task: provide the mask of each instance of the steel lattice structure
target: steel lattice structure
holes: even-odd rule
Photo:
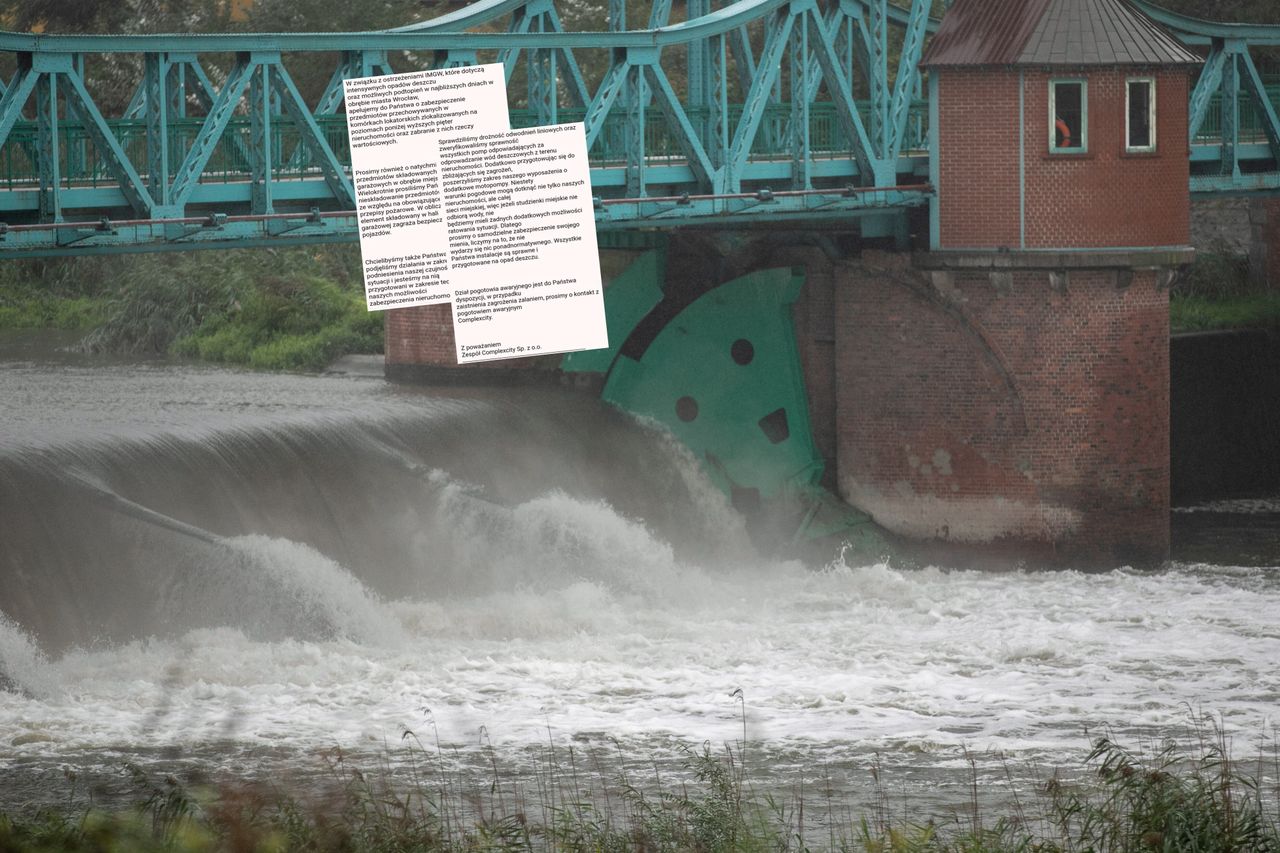
[[[710,0],[688,0],[688,19],[670,24],[671,0],[655,1],[646,29],[623,30],[624,0],[611,0],[608,32],[566,32],[551,0],[482,0],[464,9],[409,28],[366,33],[106,36],[0,34],[0,53],[15,69],[0,98],[0,255],[81,253],[352,240],[356,229],[340,84],[347,78],[406,70],[498,61],[505,64],[515,127],[583,120],[586,128],[598,228],[609,229],[865,217],[864,233],[891,233],[906,208],[930,203],[928,114],[918,62],[932,22],[929,0],[910,0],[910,9],[881,0],[744,0],[716,9]],[[1280,28],[1199,22],[1143,6],[1189,44],[1209,47],[1206,67],[1192,97],[1193,189],[1202,193],[1280,188],[1280,122],[1249,54],[1250,45],[1280,45]],[[310,104],[300,93],[288,65],[305,53],[338,57],[328,85]],[[109,61],[135,71],[133,97],[113,115],[93,69]]]
[[[1134,0],[1138,7],[1172,31],[1183,43],[1207,51],[1205,64],[1190,97],[1189,130],[1192,156],[1191,191],[1198,193],[1229,193],[1280,189],[1280,119],[1275,105],[1280,101],[1280,84],[1265,85],[1250,52],[1259,47],[1280,47],[1280,26],[1208,22],[1174,14],[1142,0]]]

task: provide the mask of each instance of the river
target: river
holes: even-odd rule
[[[422,762],[481,779],[497,765],[514,780],[554,758],[591,779],[682,772],[683,748],[743,751],[748,770],[766,789],[835,791],[857,808],[875,801],[872,768],[902,801],[945,810],[968,799],[973,773],[995,791],[1009,776],[1041,780],[1056,767],[1079,768],[1092,734],[1105,731],[1138,746],[1210,715],[1246,756],[1271,736],[1280,694],[1280,498],[1181,508],[1175,513],[1176,559],[1160,571],[981,571],[846,564],[836,553],[826,568],[757,556],[737,518],[682,451],[659,433],[579,396],[547,391],[429,391],[356,376],[269,375],[167,363],[111,364],[31,350],[12,338],[0,367],[0,674],[11,689],[0,691],[0,810],[129,797],[128,764],[197,781],[226,777],[310,780],[331,772],[334,754],[397,774]]]

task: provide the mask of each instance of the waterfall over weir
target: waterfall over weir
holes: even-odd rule
[[[1122,739],[1156,738],[1186,723],[1189,711],[1216,712],[1244,754],[1271,728],[1280,694],[1279,561],[1273,548],[1247,567],[1230,565],[1223,549],[1158,571],[963,571],[834,563],[824,568],[762,556],[749,545],[744,525],[687,454],[663,433],[583,397],[551,391],[434,391],[397,388],[375,379],[267,375],[171,366],[56,366],[0,362],[0,808],[66,801],[65,770],[119,784],[122,761],[168,772],[319,775],[320,755],[336,746],[367,761],[396,760],[410,730],[467,770],[486,772],[490,744],[505,765],[526,773],[549,743],[680,772],[683,744],[718,746],[748,737],[756,780],[864,792],[871,760],[907,783],[968,796],[970,758],[990,780],[1004,779],[1007,755],[1030,767],[1078,767],[1091,732],[1105,726]],[[1264,532],[1280,514],[1280,500],[1251,503]],[[1186,517],[1209,524],[1210,509]]]
[[[0,611],[51,651],[229,625],[260,639],[348,637],[360,641],[382,639],[388,630],[371,604],[374,599],[440,598],[550,582],[602,556],[594,531],[576,529],[541,506],[548,501],[603,502],[621,517],[647,524],[669,542],[723,550],[734,536],[732,515],[670,441],[591,400],[565,393],[505,394],[488,396],[371,395],[356,409],[350,399],[330,410],[271,411],[276,405],[244,400],[248,418],[228,417],[223,400],[189,423],[76,435],[66,442],[32,435],[33,443],[0,451],[0,512],[6,532],[0,554]]]

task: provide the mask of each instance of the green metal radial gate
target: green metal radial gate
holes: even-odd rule
[[[567,355],[562,369],[606,373],[602,398],[624,410],[661,422],[696,455],[709,477],[754,524],[767,526],[767,537],[775,541],[781,532],[792,544],[837,535],[880,557],[885,544],[867,517],[840,502],[820,485],[826,465],[813,440],[805,384],[791,312],[804,284],[804,269],[790,267],[760,270],[716,286],[683,307],[654,334],[651,321],[663,297],[659,284],[663,267],[660,249],[644,254],[605,290],[611,349]]]

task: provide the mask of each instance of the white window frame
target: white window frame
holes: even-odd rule
[[[1157,90],[1156,79],[1151,76],[1125,78],[1125,153],[1152,153],[1156,151],[1157,142],[1156,129],[1156,98]],[[1130,120],[1131,114],[1131,85],[1137,83],[1147,83],[1149,92],[1148,103],[1149,144],[1144,146],[1136,146],[1131,144]]]
[[[1048,105],[1049,151],[1053,153],[1080,154],[1088,152],[1088,80],[1084,78],[1051,78],[1049,82]],[[1056,107],[1056,89],[1059,84],[1079,84],[1081,94],[1080,143],[1069,147],[1058,147],[1056,140],[1056,121],[1058,117]]]

